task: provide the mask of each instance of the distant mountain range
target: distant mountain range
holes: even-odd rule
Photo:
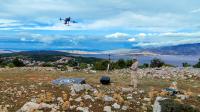
[[[14,55],[21,55],[19,54],[26,55],[56,55],[64,55],[66,56],[78,54],[78,55],[89,54],[112,54],[129,55],[158,55],[156,54],[165,55],[200,55],[200,43],[195,43],[197,44],[187,44],[171,46],[159,47],[151,48],[147,48],[129,49],[120,49],[105,51],[97,51],[79,50],[75,49],[75,50],[57,50],[52,51],[48,50],[34,51],[25,51],[7,50],[0,50],[0,54],[8,54],[10,53]]]
[[[165,55],[200,55],[200,43],[195,43],[197,44],[186,44],[173,46],[159,47],[157,48],[143,49],[144,50],[158,54]]]

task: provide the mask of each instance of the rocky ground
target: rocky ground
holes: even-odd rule
[[[186,68],[172,68],[150,69],[139,69],[138,73],[139,77],[139,84],[137,89],[133,89],[130,85],[130,70],[126,69],[113,71],[106,75],[111,77],[112,83],[109,85],[101,85],[99,81],[101,76],[106,74],[105,72],[87,73],[83,71],[75,72],[68,72],[58,71],[52,68],[2,68],[0,71],[0,112],[60,112],[67,111],[100,112],[104,111],[109,112],[113,111],[118,112],[149,112],[153,111],[158,112],[159,108],[158,104],[156,103],[156,99],[162,98],[171,99],[182,104],[186,104],[194,108],[198,111],[200,110],[200,70],[196,69]],[[86,84],[80,85],[81,84],[76,84],[64,86],[53,85],[52,80],[56,79],[62,77],[77,77],[86,79]],[[169,87],[173,81],[177,82],[177,87],[180,93],[172,97],[168,92],[162,90],[167,87]]]

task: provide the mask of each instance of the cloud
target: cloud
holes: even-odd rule
[[[146,36],[146,34],[144,33],[140,33],[134,36],[139,37],[141,37],[142,38]]]
[[[21,26],[24,25],[19,22],[19,21],[12,19],[0,19],[0,27],[8,28],[9,27],[17,26]]]
[[[128,40],[129,42],[133,42],[137,40],[134,38],[129,38]]]
[[[69,38],[67,36],[57,35],[43,34],[32,33],[26,32],[21,32],[18,34],[17,35],[20,39],[21,41],[28,42],[39,42],[47,44],[50,44],[57,40],[62,39]]]
[[[174,32],[176,33],[170,32],[166,32],[168,33],[161,33],[160,36],[173,37],[199,37],[200,39],[200,32],[189,32],[191,33],[187,32]]]
[[[187,44],[200,43],[200,32],[172,32],[174,33],[170,32],[165,32],[167,33],[145,33],[145,37],[143,38],[141,38],[139,34],[137,34],[134,36],[138,39],[136,39],[134,45],[132,46],[139,47],[137,46],[142,47],[152,47],[169,46],[184,44]]]
[[[129,34],[117,32],[115,33],[104,36],[107,38],[122,38],[130,36],[129,35]]]
[[[196,9],[193,10],[189,12],[191,13],[196,13],[200,12],[200,8]]]
[[[167,27],[168,29],[171,27],[183,25],[186,26],[184,25],[186,24],[181,22],[181,17],[180,17],[176,15],[171,14],[167,14],[151,15],[147,15],[131,12],[133,11],[125,11],[127,12],[123,12],[113,17],[108,18],[104,19],[96,20],[95,22],[91,23],[89,23],[86,27],[90,29],[110,28],[111,28],[115,27],[125,29],[123,28],[134,29],[145,27],[147,31],[149,27],[151,28],[156,27],[156,28],[158,27],[162,29]]]
[[[106,48],[130,47],[129,44],[135,44],[132,46],[162,46],[180,44],[199,42],[200,34],[198,31],[200,30],[200,20],[197,14],[200,10],[199,7],[200,1],[196,0],[186,0],[176,1],[168,0],[164,1],[158,0],[127,0],[125,3],[124,0],[88,0],[87,2],[80,0],[72,0],[74,1],[66,0],[34,0],[30,1],[26,0],[1,0],[0,15],[0,34],[5,34],[9,39],[4,36],[0,36],[0,39],[5,41],[16,41],[16,37],[20,42],[29,43],[31,47],[35,43],[41,43],[38,45],[60,46],[70,45],[67,47],[85,47],[89,48],[97,46],[97,50],[102,44],[107,43]],[[62,18],[70,16],[75,20],[79,22],[66,27],[59,19],[61,16]],[[23,34],[22,32],[28,32]]]

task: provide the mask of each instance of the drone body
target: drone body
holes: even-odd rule
[[[72,23],[78,23],[76,21],[72,20],[71,21],[71,17],[69,17],[64,19],[60,18],[60,21],[64,21],[64,24],[69,26],[71,22]]]

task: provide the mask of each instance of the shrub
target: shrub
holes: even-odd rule
[[[148,68],[149,66],[149,64],[147,63],[145,63],[141,65],[140,64],[139,68]]]
[[[151,59],[150,67],[154,68],[157,67],[159,68],[165,65],[165,64],[162,60],[155,58],[152,60]]]
[[[80,66],[81,69],[83,69],[87,68],[87,64],[85,63],[81,63]]]
[[[26,65],[25,64],[17,58],[16,58],[11,62],[15,65],[14,66],[18,67],[22,67]]]
[[[119,69],[122,69],[127,67],[126,64],[126,63],[123,59],[119,59],[116,63],[116,67]]]
[[[70,65],[68,66],[73,67],[78,66],[78,62],[74,59],[72,59],[68,61],[67,65]]]
[[[198,62],[196,62],[198,63],[193,66],[195,68],[200,68],[200,58]]]
[[[165,99],[167,100],[160,101],[161,108],[161,112],[199,112],[200,110],[197,109],[189,105],[185,104],[181,104],[178,102],[171,99]]]
[[[183,65],[181,66],[186,67],[190,67],[191,65],[186,62],[185,62],[181,64]]]
[[[100,61],[95,63],[94,66],[94,68],[92,69],[99,70],[106,70],[108,65],[109,61],[105,60],[104,61]]]
[[[131,60],[126,60],[126,65],[127,69],[129,66],[130,68],[133,63],[133,61]]]

